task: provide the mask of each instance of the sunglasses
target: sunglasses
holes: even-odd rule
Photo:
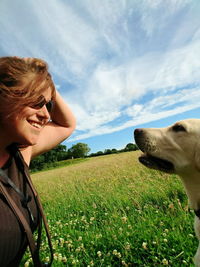
[[[31,108],[37,109],[41,109],[45,104],[47,110],[49,113],[52,112],[53,106],[53,100],[51,100],[47,102],[45,98],[42,96],[40,98],[39,96],[38,102],[32,105],[31,104]]]

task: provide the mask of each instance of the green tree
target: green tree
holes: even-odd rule
[[[87,157],[87,155],[90,150],[90,149],[87,144],[83,143],[78,143],[74,145],[68,150],[68,155],[74,158],[84,158],[86,155]]]
[[[44,166],[45,162],[45,160],[44,155],[40,155],[38,156],[31,161],[30,165],[30,169],[33,171],[42,170]]]
[[[124,149],[124,151],[134,151],[138,150],[138,149],[137,145],[132,143],[128,143]]]
[[[59,144],[59,145],[47,152],[43,154],[45,159],[46,164],[47,163],[52,162],[59,161],[63,160],[67,158],[67,149],[65,145],[63,145]]]
[[[55,152],[57,157],[57,161],[59,161],[64,160],[68,158],[68,154],[67,147],[64,145],[59,144],[58,146],[53,149]]]
[[[98,155],[102,155],[105,154],[101,151],[99,151],[95,154]]]
[[[33,171],[41,170],[47,167],[49,163],[51,163],[67,159],[68,156],[67,147],[64,145],[59,144],[58,146],[41,155],[38,156],[31,161],[30,168]]]
[[[112,150],[110,149],[105,149],[104,152],[105,155],[110,154],[112,154]]]
[[[103,155],[105,154],[101,151],[99,151],[95,153],[92,153],[88,156],[90,157],[94,157]]]

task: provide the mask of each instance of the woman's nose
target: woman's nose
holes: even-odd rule
[[[41,117],[46,118],[44,119],[48,120],[50,119],[50,115],[47,109],[46,105],[43,106],[43,107],[38,110],[38,115]]]

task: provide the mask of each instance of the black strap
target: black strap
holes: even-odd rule
[[[16,161],[17,165],[22,173],[25,177],[32,191],[37,205],[39,209],[39,212],[41,216],[41,220],[39,222],[38,236],[37,240],[37,244],[38,256],[41,243],[42,224],[42,220],[43,221],[46,234],[48,242],[50,253],[50,259],[49,263],[46,263],[42,265],[45,266],[51,266],[53,261],[53,249],[47,221],[43,211],[43,208],[39,197],[36,190],[35,189],[31,180],[25,170],[24,165],[24,161],[21,154],[18,149],[14,147],[14,150],[10,150],[13,155]]]
[[[32,232],[28,223],[24,216],[18,207],[9,195],[7,191],[3,185],[1,181],[0,182],[0,190],[16,217],[23,227],[24,230],[26,234],[29,246],[33,261],[34,265],[35,266],[40,267],[42,266],[37,252],[37,247],[36,247]]]
[[[29,185],[32,191],[38,211],[41,216],[39,216],[39,223],[37,240],[37,244],[36,244],[30,227],[25,218],[15,203],[9,195],[3,184],[6,184],[12,187],[19,195],[21,199],[22,205],[25,205],[29,213],[30,219],[34,224],[34,219],[32,214],[27,204],[30,200],[30,197],[24,195],[0,167],[0,175],[3,179],[3,181],[0,180],[0,190],[6,199],[9,205],[18,219],[20,223],[21,223],[26,234],[29,246],[33,260],[34,266],[38,267],[45,266],[51,266],[53,259],[53,250],[51,240],[47,223],[46,218],[44,214],[41,202],[29,176],[26,172],[24,166],[23,159],[20,153],[16,147],[13,146],[9,148],[10,152],[14,157],[17,165],[20,171],[24,175],[25,180]],[[39,253],[41,242],[42,225],[42,221],[44,222],[44,226],[48,241],[50,252],[50,259],[49,263],[41,263]]]
[[[38,246],[38,250],[39,250],[41,243],[41,237],[42,221],[43,221],[46,234],[50,251],[50,261],[47,265],[46,263],[45,266],[51,266],[51,265],[53,261],[53,249],[50,236],[48,225],[46,218],[46,217],[44,214],[42,205],[39,197],[37,191],[36,191],[32,182],[24,167],[24,161],[21,154],[18,149],[14,146],[11,148],[11,152],[13,155],[19,168],[24,175],[32,191],[36,202],[39,209],[40,214],[42,219],[40,223],[39,222],[38,237],[37,242]]]

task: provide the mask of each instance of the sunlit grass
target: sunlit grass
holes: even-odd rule
[[[33,174],[32,178],[41,197],[49,223],[54,249],[54,266],[166,266],[193,266],[193,258],[197,245],[197,241],[194,235],[193,226],[193,212],[188,211],[187,199],[180,181],[175,175],[168,175],[148,169],[139,164],[137,158],[139,152],[126,152],[126,153],[110,155],[93,158],[75,165]],[[30,257],[28,254],[24,260],[28,266]],[[44,259],[49,255],[44,252]]]

